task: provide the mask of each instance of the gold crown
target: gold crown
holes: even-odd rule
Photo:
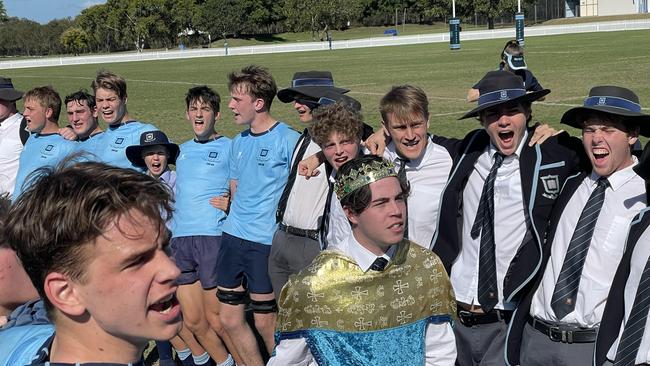
[[[338,198],[340,200],[349,194],[362,187],[377,181],[386,177],[397,176],[394,164],[384,160],[378,161],[376,160],[362,165],[359,169],[353,169],[347,174],[338,178],[335,183],[334,188]]]

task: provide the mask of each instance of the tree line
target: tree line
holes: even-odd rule
[[[74,18],[56,19],[42,25],[30,20],[8,16],[0,0],[0,56],[29,56],[63,54],[99,53],[135,50],[175,48],[181,43],[187,46],[207,45],[221,38],[276,34],[284,32],[311,32],[313,39],[323,38],[323,34],[332,29],[343,30],[351,26],[370,26],[393,25],[398,22],[428,24],[449,19],[451,11],[451,0],[109,0],[105,3],[86,8]],[[457,16],[473,19],[478,15],[486,19],[489,26],[493,26],[493,19],[504,16],[511,17],[517,6],[517,0],[456,0]],[[529,5],[541,0],[526,0],[521,2]]]

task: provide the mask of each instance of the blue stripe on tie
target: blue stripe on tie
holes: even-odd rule
[[[591,193],[581,213],[568,247],[551,299],[551,306],[559,321],[575,309],[575,302],[581,277],[582,270],[586,259],[597,220],[604,202],[605,192],[609,184],[606,179],[602,178],[598,181],[597,187]]]

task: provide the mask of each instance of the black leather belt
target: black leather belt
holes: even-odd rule
[[[462,309],[463,308],[458,307],[457,314],[460,322],[465,326],[470,327],[475,325],[490,324],[499,322],[504,321],[507,325],[512,318],[513,311],[494,309],[487,313],[477,313]]]
[[[596,340],[598,328],[583,328],[561,323],[552,323],[537,318],[529,317],[528,322],[532,327],[549,337],[552,341],[566,343],[590,343]]]
[[[318,240],[318,235],[319,231],[317,230],[313,230],[296,228],[291,226],[288,226],[282,223],[280,223],[278,227],[279,229],[280,230],[293,235],[303,237],[309,238],[314,240]]]

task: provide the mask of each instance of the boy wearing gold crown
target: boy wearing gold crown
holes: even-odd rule
[[[393,164],[375,156],[364,156],[345,163],[338,172],[334,188],[353,232],[334,249],[322,251],[312,264],[290,279],[280,295],[277,334],[278,344],[269,365],[360,365],[391,365],[396,364],[419,365],[452,365],[456,357],[455,341],[450,322],[455,311],[454,295],[446,272],[439,258],[431,252],[403,238],[406,219],[406,199],[409,190],[407,182],[398,178]]]

